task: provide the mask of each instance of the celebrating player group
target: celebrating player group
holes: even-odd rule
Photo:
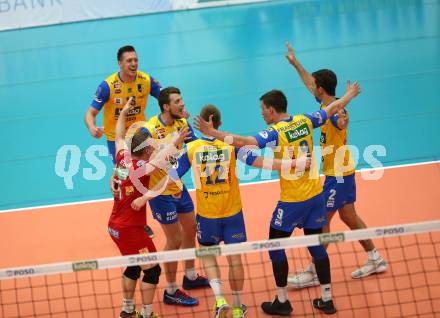
[[[324,69],[309,73],[299,63],[291,46],[287,44],[287,60],[295,69],[307,88],[319,102],[310,113],[291,115],[287,108],[288,102],[283,92],[279,90],[268,91],[259,98],[261,114],[268,127],[254,136],[242,136],[220,131],[222,116],[218,107],[207,103],[194,118],[193,126],[200,132],[197,136],[187,120],[189,116],[180,90],[175,87],[162,88],[155,78],[138,70],[137,54],[131,45],[119,49],[117,57],[120,70],[110,76],[100,84],[85,117],[86,126],[93,137],[98,138],[105,134],[109,150],[115,166],[110,185],[115,200],[108,225],[108,232],[123,256],[156,252],[152,229],[147,226],[146,205],[148,201],[153,218],[159,223],[166,238],[164,251],[196,247],[196,238],[200,247],[246,242],[247,238],[236,168],[237,160],[254,167],[279,171],[281,196],[272,213],[269,229],[268,239],[289,238],[296,228],[303,228],[305,236],[329,231],[332,218],[337,211],[341,219],[351,229],[367,228],[356,212],[354,204],[356,200],[355,165],[347,145],[348,114],[346,107],[360,92],[360,84],[347,82],[345,93],[340,99],[336,97],[337,76],[330,70]],[[206,277],[196,272],[194,260],[185,261],[182,285],[177,284],[177,262],[165,263],[163,269],[167,284],[162,298],[165,305],[196,306],[200,302],[185,291],[198,288],[211,288],[215,298],[215,305],[211,317],[226,317],[231,310],[233,318],[245,317],[248,308],[241,300],[245,276],[241,255],[227,256],[232,300],[225,299],[219,267],[215,256],[202,257],[202,263]],[[309,246],[311,264],[303,271],[289,277],[288,259],[284,250],[269,251],[276,288],[276,299],[261,303],[261,309],[268,315],[290,316],[293,311],[288,295],[287,287],[300,288],[321,285],[321,296],[312,301],[313,307],[327,314],[334,314],[336,310],[331,287],[331,260],[326,252],[327,246]],[[159,264],[144,266],[128,266],[122,276],[123,303],[119,318],[155,318],[152,303],[162,270]],[[356,279],[387,270],[387,264],[370,240],[362,240],[361,244],[368,256],[365,265],[353,272],[352,277]],[[313,130],[320,127],[321,133],[320,140],[325,181],[321,184],[319,170],[313,150]],[[196,210],[185,185],[181,179],[191,168],[193,172],[196,191]],[[157,99],[160,109],[159,114],[146,121],[145,112],[149,95]],[[140,311],[135,310],[134,296],[136,285],[140,278],[142,303]],[[256,155],[255,149],[267,147],[273,150],[273,159]],[[96,117],[102,108],[104,127],[96,127]]]

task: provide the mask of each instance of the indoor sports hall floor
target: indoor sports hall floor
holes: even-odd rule
[[[0,98],[1,102],[0,141],[3,149],[0,164],[3,179],[0,204],[0,268],[113,256],[119,254],[105,230],[111,207],[111,201],[82,202],[109,198],[108,180],[111,170],[110,159],[101,157],[107,170],[98,172],[86,159],[86,153],[91,145],[105,145],[105,140],[94,140],[84,127],[83,116],[100,81],[117,69],[115,53],[120,46],[131,43],[138,51],[141,69],[156,77],[163,86],[173,85],[181,88],[189,112],[194,115],[204,104],[213,103],[223,111],[223,130],[244,134],[253,134],[266,126],[260,116],[258,97],[272,88],[283,89],[289,100],[289,109],[292,114],[313,111],[319,106],[308,93],[284,58],[286,39],[293,43],[300,60],[307,69],[330,68],[338,74],[339,83],[338,94],[342,95],[345,79],[358,80],[362,86],[362,95],[349,106],[351,120],[349,142],[360,149],[359,168],[369,167],[362,155],[367,145],[384,145],[387,156],[377,157],[388,167],[379,181],[368,181],[357,175],[358,194],[357,209],[369,227],[439,219],[438,198],[440,194],[440,117],[438,93],[440,82],[440,0],[352,1],[275,1],[267,3],[140,16],[12,31],[0,32]],[[266,239],[269,219],[279,194],[277,181],[242,186],[242,195],[249,240]],[[73,177],[73,189],[67,189],[63,179],[56,174],[57,152],[64,145],[77,145],[81,155],[77,173]],[[408,316],[422,314],[430,306],[440,312],[440,303],[425,298],[428,283],[438,283],[439,275],[420,282],[420,276],[413,283],[421,286],[419,303],[408,305]],[[253,281],[253,293],[246,296],[249,305],[256,305],[274,295],[272,277]],[[373,293],[375,283],[394,284],[393,275],[405,269],[392,267],[392,255],[385,254],[391,261],[391,270],[379,277],[366,278],[363,291]],[[289,293],[298,316],[312,312],[300,299],[309,299],[309,291],[293,292]],[[350,257],[344,253],[344,270],[334,274],[336,281],[348,280],[352,270],[364,261],[362,253],[358,263],[350,263]],[[399,310],[385,305],[375,311],[355,312],[366,317],[399,317]],[[381,290],[379,299],[392,304],[407,296]],[[158,224],[153,219],[149,222],[156,234],[156,243],[160,248],[164,240]],[[157,102],[151,99],[147,113],[151,115],[158,112]],[[97,180],[86,180],[84,170],[91,168]],[[291,271],[300,270],[304,264],[291,262]],[[15,309],[1,313],[5,317],[16,317]],[[344,308],[348,303],[337,299],[338,289],[335,296],[337,306]],[[355,297],[349,304],[354,307],[364,298]],[[340,317],[352,317],[353,311],[341,312]],[[338,219],[333,228],[340,230],[345,229]],[[84,203],[50,207],[46,205],[83,202]],[[262,314],[252,308],[250,318]],[[68,156],[65,168],[75,164]],[[352,282],[350,289],[360,288],[358,282]]]

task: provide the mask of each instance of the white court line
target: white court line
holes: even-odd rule
[[[37,206],[21,208],[12,209],[4,210],[0,210],[0,213],[18,212],[39,209],[52,208],[65,206],[85,204],[91,203],[104,202],[113,200],[113,198],[108,198],[104,199],[97,199],[93,200],[81,201],[67,203]],[[369,171],[384,170],[409,167],[424,165],[439,164],[440,160],[436,160],[434,161],[429,161],[407,164],[386,166],[379,168],[367,168],[356,170],[356,172]],[[241,183],[240,186],[245,186],[266,183],[277,182],[280,180],[277,178],[274,179],[257,181],[253,182]],[[188,189],[190,192],[196,189]]]

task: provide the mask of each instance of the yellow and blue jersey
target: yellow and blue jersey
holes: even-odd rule
[[[128,83],[121,80],[118,72],[111,75],[100,84],[95,94],[95,97],[91,105],[95,109],[100,110],[104,107],[103,122],[105,133],[107,140],[111,141],[115,141],[115,129],[117,120],[122,109],[128,100],[133,97],[133,108],[127,116],[126,125],[127,130],[133,122],[145,121],[145,111],[149,95],[158,98],[161,87],[157,80],[144,72],[138,71],[136,78],[133,82]]]
[[[179,159],[177,172],[180,176],[184,174],[192,167],[194,175],[196,189],[197,207],[197,214],[205,218],[227,218],[241,212],[242,208],[238,179],[236,173],[236,163],[238,150],[232,146],[214,138],[209,138],[203,137],[186,145],[186,151]]]
[[[355,170],[355,164],[347,145],[347,128],[341,129],[339,128],[337,123],[339,116],[336,114],[329,118],[329,119],[321,128],[320,144],[323,150],[323,155],[322,159],[323,167],[323,174],[327,176],[346,176],[354,174]],[[332,147],[328,152],[323,149],[327,147]],[[322,109],[325,105],[321,104]],[[346,115],[348,120],[348,114]]]
[[[321,126],[327,121],[327,114],[323,109],[311,114],[302,114],[290,117],[275,124],[267,129],[260,132],[255,137],[260,148],[271,147],[274,151],[274,157],[278,159],[294,159],[306,154],[311,154],[313,150],[313,129]],[[296,174],[295,169],[291,169],[288,173],[280,172],[281,202],[300,202],[305,201],[321,193],[322,187],[319,177],[319,171],[315,161],[312,157],[312,164],[310,170],[301,172],[301,174]]]
[[[167,144],[170,142],[173,133],[178,132],[183,128],[188,127],[190,134],[185,141],[187,143],[193,141],[197,139],[191,126],[185,118],[176,119],[172,125],[166,125],[162,120],[160,115],[156,115],[149,119],[147,123],[142,127],[147,130],[151,137],[160,143]],[[173,195],[181,192],[183,187],[181,180],[176,180],[176,183],[170,183],[162,194],[163,195]],[[159,170],[153,173],[150,178],[150,188],[152,189],[167,175],[166,171]],[[175,158],[176,160],[179,158]]]

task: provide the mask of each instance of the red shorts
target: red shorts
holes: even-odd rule
[[[122,255],[143,254],[148,253],[152,253],[157,251],[155,246],[152,240],[145,231],[143,226],[137,226],[125,227],[115,224],[109,223],[108,228],[109,233],[111,237],[118,247]]]

